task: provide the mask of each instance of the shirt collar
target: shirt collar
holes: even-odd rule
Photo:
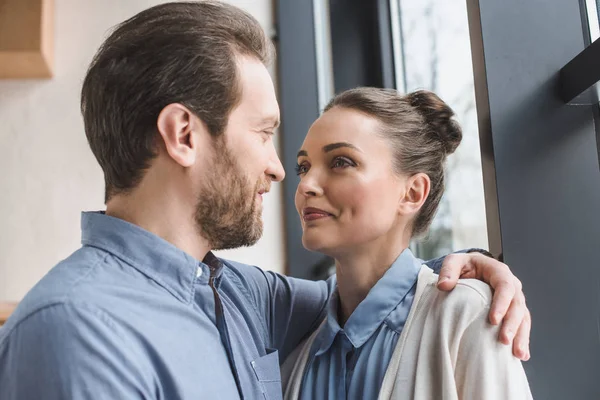
[[[320,355],[326,352],[331,346],[336,336],[340,332],[344,333],[355,348],[361,347],[381,325],[388,316],[402,301],[417,281],[421,263],[412,253],[409,249],[405,249],[398,257],[392,265],[370,291],[367,296],[358,306],[346,322],[343,329],[339,326],[338,317],[339,296],[337,288],[330,298],[327,307],[327,318],[317,337],[319,345],[316,355]]]
[[[220,261],[213,254],[209,252],[204,260],[206,263],[200,262],[193,257],[156,235],[124,220],[106,215],[104,212],[83,212],[81,217],[82,245],[96,247],[108,252],[120,259],[157,283],[181,301],[188,304],[192,302],[194,295],[194,286],[196,282],[207,284],[210,274],[210,267],[214,268],[219,276],[222,269]]]

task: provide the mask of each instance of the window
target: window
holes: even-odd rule
[[[428,236],[414,244],[418,256],[427,259],[447,254],[455,249],[474,247],[488,248],[484,195],[475,101],[474,85],[466,4],[464,0],[423,0],[418,2],[409,0],[391,0],[391,7],[394,61],[397,86],[400,91],[407,92],[419,89],[427,89],[435,92],[452,107],[463,129],[463,141],[455,153],[448,158],[446,192]]]

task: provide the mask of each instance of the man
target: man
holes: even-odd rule
[[[253,245],[262,235],[262,196],[268,192],[272,182],[284,179],[284,172],[271,139],[280,119],[272,81],[265,67],[272,49],[257,21],[233,6],[215,2],[168,3],[146,10],[121,24],[105,41],[92,62],[83,85],[81,107],[89,144],[104,172],[106,187],[106,212],[82,214],[82,248],[52,269],[26,296],[0,333],[0,391],[2,399],[238,399],[281,399],[279,364],[301,340],[319,325],[332,282],[312,282],[289,278],[253,267],[216,258],[210,250]],[[496,323],[502,318],[512,301],[502,340],[508,343],[518,330],[514,348],[517,355],[527,359],[529,320],[520,286],[505,265],[483,255],[467,254],[446,259],[446,286],[452,286],[461,270],[472,277],[485,278],[496,290]]]

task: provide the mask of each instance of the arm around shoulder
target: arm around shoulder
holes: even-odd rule
[[[380,395],[380,399],[409,400],[421,399],[468,400],[519,400],[532,398],[525,372],[520,361],[512,355],[512,348],[497,341],[499,327],[489,324],[487,317],[492,296],[489,286],[476,280],[461,280],[453,292],[441,292],[436,287],[437,276],[425,270],[420,275],[413,308],[392,357]]]

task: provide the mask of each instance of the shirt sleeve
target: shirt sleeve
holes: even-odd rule
[[[456,364],[455,377],[459,399],[478,399],[501,400],[505,399],[518,400],[531,400],[532,396],[526,375],[521,362],[512,355],[512,347],[501,344],[497,339],[498,327],[488,323],[487,318],[488,309],[486,307],[470,324],[464,332],[460,342]]]
[[[143,376],[143,371],[135,362],[136,358],[131,349],[120,337],[118,328],[109,317],[93,307],[60,304],[46,307],[27,317],[2,335],[3,339],[0,343],[0,397],[4,400],[37,399],[55,400],[76,399],[151,399],[151,386]]]
[[[253,282],[251,291],[257,308],[262,317],[266,319],[266,325],[271,346],[279,351],[279,356],[281,363],[298,346],[301,341],[313,332],[324,318],[327,301],[335,286],[335,279],[331,278],[326,281],[313,281],[289,277],[270,271],[263,271],[256,267],[254,271],[250,276]]]
[[[331,278],[326,281],[315,281],[293,278],[269,271],[264,271],[257,267],[253,267],[253,271],[247,275],[253,281],[251,290],[258,312],[266,317],[268,333],[272,347],[279,351],[280,358],[282,362],[299,343],[316,329],[325,316],[325,308],[328,300],[335,287],[335,278]],[[424,263],[438,274],[440,270],[445,256],[428,261]],[[458,251],[459,253],[471,251],[472,249]]]

